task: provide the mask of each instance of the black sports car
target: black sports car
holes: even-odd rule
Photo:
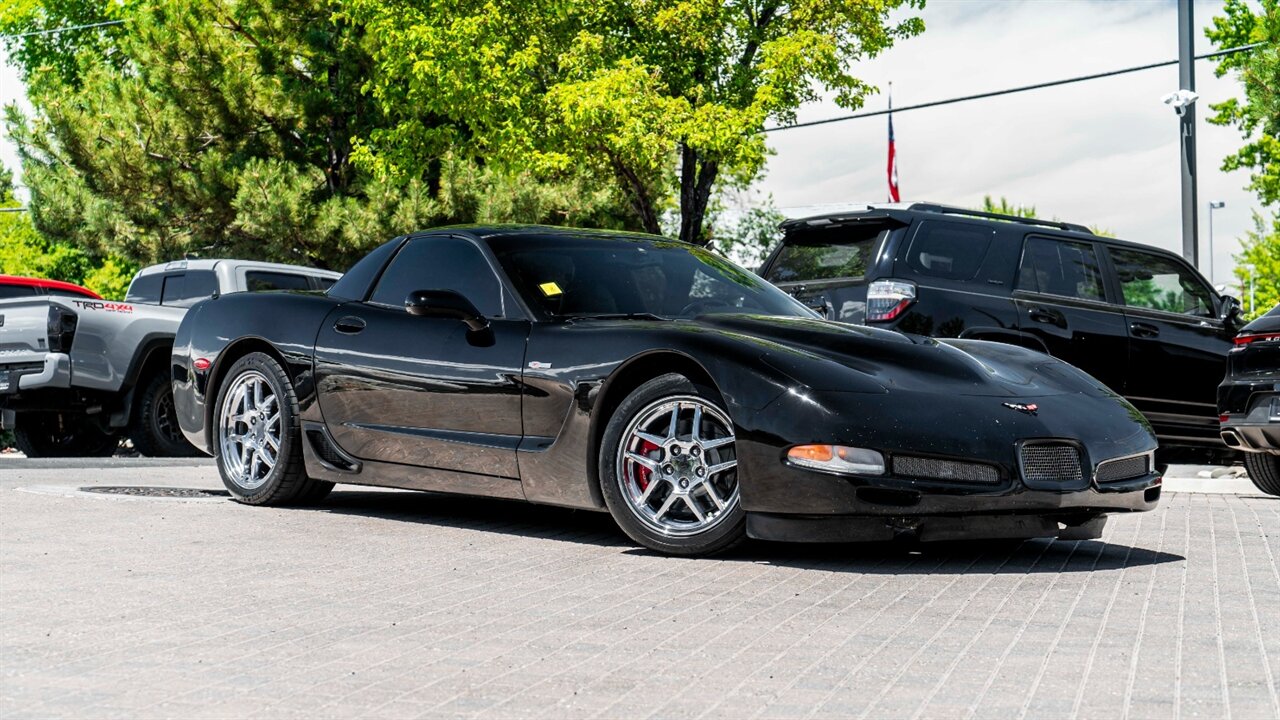
[[[1093,378],[1044,354],[993,342],[934,339],[824,321],[781,290],[704,249],[652,236],[539,227],[458,227],[401,237],[381,245],[325,293],[234,294],[199,303],[188,313],[176,337],[173,361],[178,417],[189,440],[216,456],[223,481],[236,499],[253,505],[317,502],[338,482],[500,497],[609,512],[633,540],[664,553],[702,554],[720,551],[747,537],[809,541],[1096,536],[1108,513],[1152,510],[1162,482],[1151,461],[1157,441],[1139,412]]]
[[[1226,377],[1218,389],[1218,407],[1220,415],[1222,439],[1230,446],[1245,451],[1245,464],[1252,482],[1261,490],[1272,495],[1280,495],[1280,305],[1245,326],[1234,340],[1234,346],[1228,355]]]

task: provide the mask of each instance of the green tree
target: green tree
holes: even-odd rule
[[[718,186],[744,186],[759,174],[767,154],[762,131],[767,123],[791,121],[799,105],[829,92],[843,108],[857,108],[872,88],[852,74],[851,65],[923,30],[919,17],[888,21],[891,10],[922,6],[922,0],[744,0],[737,2],[682,0],[350,0],[342,5],[346,16],[368,24],[364,40],[375,61],[368,88],[390,123],[360,143],[357,158],[383,176],[403,175],[439,154],[439,147],[461,145],[488,160],[544,172],[578,167],[613,178],[647,231],[658,233],[669,196],[676,196],[680,239],[705,243],[707,213]]]
[[[1254,219],[1254,229],[1246,233],[1246,237],[1241,240],[1242,252],[1235,256],[1236,264],[1235,274],[1240,283],[1240,294],[1246,318],[1253,319],[1265,313],[1280,303],[1280,217],[1274,215],[1270,220],[1255,212]]]
[[[1216,114],[1208,119],[1213,124],[1236,127],[1247,143],[1223,160],[1222,170],[1247,169],[1251,172],[1249,189],[1256,192],[1264,207],[1280,202],[1280,0],[1259,0],[1255,3],[1244,0],[1226,0],[1222,15],[1213,18],[1213,27],[1205,32],[1207,36],[1219,49],[1255,43],[1265,43],[1252,51],[1219,57],[1216,72],[1219,77],[1234,72],[1244,85],[1245,99],[1233,98],[1212,106]]]
[[[486,165],[443,144],[422,163],[396,176],[376,176],[352,163],[354,141],[383,128],[384,116],[363,89],[372,63],[361,42],[364,27],[334,15],[331,0],[141,0],[120,6],[125,30],[113,39],[116,54],[103,58],[89,48],[71,49],[77,68],[73,83],[61,74],[25,67],[33,118],[8,108],[8,127],[20,150],[36,228],[47,237],[63,239],[97,257],[116,255],[130,263],[149,263],[194,254],[258,258],[343,269],[377,243],[402,232],[445,223],[496,220],[625,226],[629,220],[615,192],[573,167],[530,180],[527,171]]]
[[[992,196],[984,194],[982,210],[986,212],[1008,215],[1027,218],[1037,218],[1036,210],[1034,206],[1025,206],[1013,204],[1006,198],[1001,196],[998,201],[994,200]]]

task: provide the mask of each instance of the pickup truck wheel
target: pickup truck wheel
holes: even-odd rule
[[[135,449],[144,456],[159,457],[187,457],[199,454],[196,448],[187,441],[179,428],[170,378],[163,373],[158,373],[150,378],[141,388],[142,392],[134,411],[134,416],[129,428],[129,436]]]
[[[214,446],[219,472],[225,486],[236,501],[252,505],[278,505],[314,502],[319,491],[305,472],[302,455],[301,427],[297,398],[289,377],[277,361],[266,353],[251,353],[236,361],[229,369],[219,390],[215,407]]]
[[[69,457],[106,457],[112,455],[119,446],[119,438],[103,431],[100,427],[82,418],[56,413],[22,413],[17,416],[14,432],[14,441],[17,448],[30,458]]]

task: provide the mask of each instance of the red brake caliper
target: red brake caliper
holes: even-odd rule
[[[642,491],[646,489],[650,481],[651,470],[645,466],[635,463],[635,468],[636,480]],[[653,457],[653,452],[661,449],[657,445],[642,439],[637,449],[638,454],[647,457]]]

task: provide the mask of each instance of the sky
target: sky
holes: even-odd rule
[[[1126,239],[1181,252],[1180,181],[1177,117],[1159,98],[1178,88],[1177,67],[1171,66],[1127,75],[936,108],[894,113],[901,199],[975,207],[986,194],[1035,207],[1040,215],[1104,228]],[[1175,0],[932,0],[921,13],[927,30],[872,59],[855,63],[855,75],[885,90],[892,81],[896,107],[1171,59],[1177,56]],[[758,202],[770,196],[783,212],[795,218],[886,199],[886,119],[877,117],[769,134],[773,157],[747,197]],[[1232,283],[1233,255],[1259,204],[1245,189],[1247,174],[1220,172],[1222,158],[1243,144],[1237,130],[1208,124],[1209,104],[1244,95],[1234,78],[1215,78],[1211,61],[1199,61],[1196,68],[1198,156],[1202,271],[1208,274],[1209,201],[1226,202],[1214,215],[1213,282]],[[0,103],[25,102],[16,69],[0,65]],[[814,120],[848,113],[828,100],[801,107],[798,120]],[[1206,27],[1223,4],[1219,0],[1194,3],[1195,22]],[[0,141],[0,161],[13,169],[18,161],[6,137]],[[882,109],[884,94],[867,97],[865,109]],[[1199,31],[1197,54],[1215,49]]]

